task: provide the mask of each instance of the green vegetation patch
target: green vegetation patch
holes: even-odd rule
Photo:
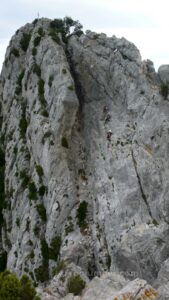
[[[62,260],[58,262],[57,267],[56,266],[53,270],[53,276],[58,274],[63,270],[66,268],[67,264],[68,263],[64,260]]]
[[[61,237],[59,236],[55,236],[52,240],[50,245],[49,252],[49,258],[53,260],[57,261],[60,251],[61,243]]]
[[[160,88],[160,92],[161,94],[164,98],[166,100],[168,96],[169,90],[169,83],[162,83]]]
[[[49,77],[48,84],[50,88],[52,85],[53,79],[54,81],[54,77],[55,76],[51,75]]]
[[[74,274],[76,275],[72,275],[68,280],[67,285],[67,289],[69,293],[73,293],[75,295],[79,295],[81,294],[83,289],[84,289],[86,284],[84,280],[81,278],[79,274]]]
[[[78,223],[79,227],[83,227],[83,228],[87,226],[86,221],[87,211],[88,203],[86,201],[82,201],[84,202],[81,202],[77,210],[77,212],[76,216],[78,220]]]
[[[16,85],[17,84],[15,91],[15,92],[18,96],[22,91],[22,81],[24,76],[25,70],[22,70],[17,79]]]
[[[61,140],[61,145],[66,148],[69,148],[68,142],[66,137],[64,135]]]
[[[34,182],[29,182],[28,189],[29,187],[29,192],[28,196],[30,200],[37,200],[37,190],[36,186]]]
[[[39,204],[36,206],[36,207],[39,215],[42,220],[42,221],[46,222],[46,218],[47,220],[46,215],[46,211],[45,207],[43,203]]]
[[[35,273],[36,279],[37,281],[44,282],[48,280],[49,278],[49,252],[48,245],[45,239],[42,239],[41,241],[41,245],[42,261],[42,265],[35,269]]]
[[[7,270],[1,273],[0,274],[0,299],[3,300],[39,300],[41,299],[37,296],[36,295],[36,291],[31,281],[27,275],[23,275],[20,280],[13,274],[9,271]]]
[[[25,33],[23,33],[23,35],[20,41],[20,45],[22,49],[22,50],[26,52],[28,48],[31,37],[31,36],[30,32],[29,34]]]
[[[20,120],[19,124],[20,136],[22,138],[24,138],[26,134],[28,124],[26,119],[24,115],[23,115],[21,119]]]
[[[42,177],[44,173],[43,170],[43,169],[41,165],[36,165],[36,171],[39,177]]]
[[[19,50],[14,47],[13,47],[10,52],[10,56],[12,53],[15,57],[19,57],[20,56],[19,51]]]
[[[32,50],[32,55],[35,56],[36,56],[37,53],[37,49],[34,47]]]
[[[44,196],[44,195],[47,191],[47,187],[43,185],[41,186],[40,187],[38,192],[40,196]]]
[[[45,34],[45,32],[44,32],[42,27],[41,26],[38,30],[38,33],[42,38]]]
[[[41,71],[40,66],[35,63],[34,64],[32,68],[34,74],[35,73],[39,78],[41,75]]]
[[[41,38],[41,36],[37,36],[36,38],[35,36],[34,43],[34,47],[36,47],[40,44]]]
[[[44,107],[46,105],[46,101],[44,95],[45,90],[44,87],[45,83],[43,79],[39,79],[38,84],[38,88],[39,100]]]
[[[28,176],[26,171],[24,170],[20,172],[20,179],[22,180],[21,185],[24,189],[27,188],[30,180],[30,177]]]

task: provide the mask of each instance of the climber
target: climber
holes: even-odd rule
[[[111,118],[111,117],[110,113],[108,113],[105,119],[105,124],[109,122]]]
[[[107,113],[108,111],[108,107],[105,105],[103,108],[103,113]]]
[[[111,141],[112,131],[110,129],[107,133],[107,140],[110,141]]]

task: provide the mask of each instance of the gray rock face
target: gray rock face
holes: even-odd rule
[[[158,73],[160,78],[163,83],[168,83],[169,81],[169,65],[161,65],[158,70]]]
[[[68,300],[103,300],[101,299],[110,300],[110,299],[117,300],[121,300],[125,299],[136,300],[142,299],[146,300],[150,299],[154,300],[158,299],[158,294],[156,290],[146,283],[146,281],[140,279],[136,279],[130,282],[126,280],[120,275],[116,273],[110,273],[104,272],[100,278],[96,277],[89,283],[88,283],[80,296],[73,296],[73,294],[69,294],[62,298],[55,292],[56,286],[55,280],[53,280],[51,284],[48,288],[44,289],[39,288],[38,290],[43,300],[57,300],[61,299]]]
[[[114,36],[110,38],[103,34],[98,34],[88,31],[80,36],[73,34],[68,40],[67,44],[52,39],[50,19],[41,19],[35,24],[28,24],[20,29],[12,39],[7,50],[1,76],[1,114],[3,118],[1,133],[2,147],[5,151],[5,202],[3,213],[5,222],[2,228],[2,247],[8,254],[7,267],[19,275],[26,271],[34,280],[43,282],[52,277],[56,267],[63,261],[77,265],[89,279],[100,275],[105,271],[119,272],[128,280],[133,280],[139,277],[153,285],[163,276],[161,266],[169,257],[169,205],[168,201],[169,181],[168,137],[169,131],[169,105],[160,94],[160,83],[151,61],[142,62],[138,49],[124,38],[118,39]],[[163,82],[168,75],[163,66],[159,71],[159,76]],[[160,279],[158,287],[166,283]]]

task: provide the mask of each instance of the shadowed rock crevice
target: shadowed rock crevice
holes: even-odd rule
[[[64,46],[66,47],[65,52],[70,69],[71,74],[74,81],[75,86],[75,90],[77,97],[79,101],[79,106],[80,112],[82,111],[85,97],[84,92],[82,87],[82,83],[80,82],[79,77],[77,73],[73,62],[71,58],[71,50],[69,49],[67,44]]]
[[[151,218],[153,219],[152,213],[150,207],[150,206],[147,199],[146,195],[145,195],[141,181],[141,179],[138,172],[137,168],[137,164],[136,160],[134,156],[133,149],[131,152],[133,163],[137,178],[140,189],[141,195],[143,200],[147,207],[148,212]]]

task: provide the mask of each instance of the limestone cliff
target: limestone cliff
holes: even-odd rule
[[[63,22],[40,19],[19,29],[13,37],[7,50],[1,76],[0,88],[1,118],[1,183],[4,175],[4,197],[3,193],[3,182],[1,187],[2,195],[0,212],[1,226],[1,261],[5,261],[7,252],[7,267],[19,275],[26,271],[35,282],[46,282],[53,277],[59,264],[71,265],[79,270],[86,282],[108,271],[123,275],[126,281],[133,280],[139,277],[144,287],[144,280],[159,290],[164,299],[168,299],[169,259],[169,138],[169,108],[167,83],[169,79],[167,66],[161,68],[157,75],[151,61],[142,61],[138,49],[124,38],[108,37],[104,34],[98,34],[88,31],[84,35],[78,23],[67,24],[66,31]],[[68,25],[74,26],[74,32],[70,34]],[[64,287],[59,292],[61,296],[65,295]]]

